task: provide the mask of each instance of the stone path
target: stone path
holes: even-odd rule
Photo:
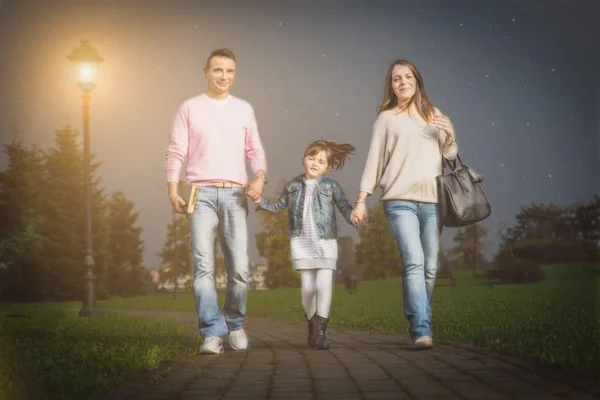
[[[189,360],[179,359],[133,381],[109,396],[106,400],[172,400],[212,399],[219,400],[248,399],[388,400],[421,399],[514,400],[557,399],[600,399],[600,384],[573,378],[561,372],[451,344],[436,343],[436,347],[428,351],[414,351],[407,336],[331,328],[329,334],[331,347],[329,351],[309,350],[306,345],[305,325],[294,325],[271,319],[249,317],[245,324],[251,347],[246,351],[232,351],[225,340],[225,353],[218,356],[197,356]],[[192,327],[197,326],[194,313],[172,312],[149,312],[131,311],[137,314],[165,317]]]

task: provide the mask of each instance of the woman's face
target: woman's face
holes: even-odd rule
[[[396,65],[392,71],[392,87],[394,92],[398,99],[398,102],[401,104],[410,100],[414,95],[416,91],[417,82],[415,77],[411,69],[406,66],[402,65]]]

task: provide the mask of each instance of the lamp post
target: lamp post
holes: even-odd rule
[[[84,253],[84,290],[83,303],[79,315],[83,317],[94,317],[100,314],[95,304],[96,300],[95,286],[96,278],[94,271],[95,263],[94,263],[92,247],[91,196],[91,180],[89,130],[89,103],[92,91],[95,87],[94,81],[97,69],[102,59],[99,55],[96,49],[91,46],[87,40],[81,40],[80,46],[73,49],[72,53],[68,57],[72,62],[76,75],[76,84],[81,90],[83,118],[84,148],[84,161],[84,218],[85,222],[84,227],[85,242]]]

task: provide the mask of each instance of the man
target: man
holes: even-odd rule
[[[247,349],[248,343],[244,328],[248,270],[247,237],[247,220],[248,208],[246,195],[252,198],[259,198],[267,181],[266,156],[261,143],[253,109],[249,103],[229,94],[229,90],[235,79],[236,60],[232,51],[228,49],[217,49],[209,55],[204,71],[208,84],[207,92],[187,100],[180,107],[176,116],[166,156],[167,163],[166,170],[169,199],[175,212],[182,213],[185,202],[178,194],[178,182],[183,162],[187,156],[186,174],[188,182],[199,187],[194,213],[189,216],[192,256],[194,271],[193,287],[199,322],[199,333],[204,339],[200,349],[200,354],[219,354],[223,352],[223,337],[227,335],[232,349],[237,350]],[[222,312],[218,305],[214,279],[215,261],[215,242],[218,230],[228,275],[225,303]],[[249,160],[256,178],[248,184],[245,159]]]

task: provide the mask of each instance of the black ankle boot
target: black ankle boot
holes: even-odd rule
[[[309,319],[305,312],[305,320],[307,321],[308,327],[308,332],[307,343],[309,347],[309,348],[313,349],[315,348],[315,344],[316,322],[316,314],[311,318]]]
[[[314,341],[316,349],[322,350],[323,349],[329,349],[329,345],[328,340],[326,335],[328,320],[330,319],[325,318],[315,315],[316,322],[316,326],[315,341]]]

